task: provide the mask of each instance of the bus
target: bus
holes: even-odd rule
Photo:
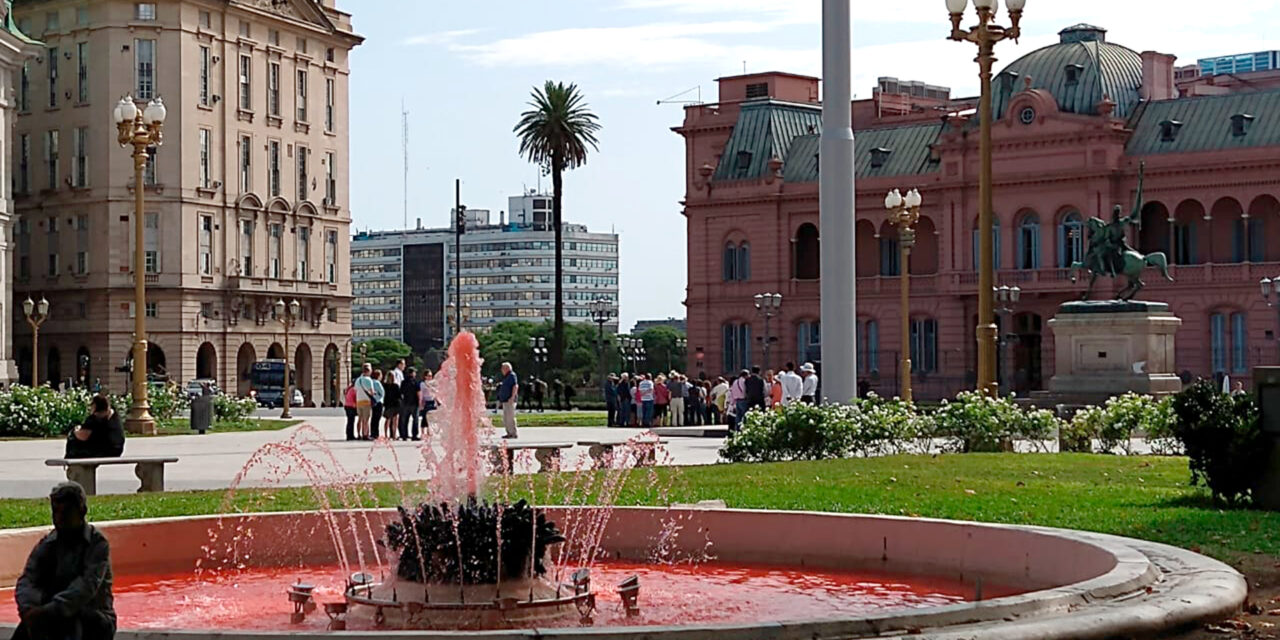
[[[285,361],[281,359],[267,359],[253,363],[250,373],[250,385],[251,393],[259,405],[270,408],[282,406],[282,399],[284,391],[284,381]],[[300,406],[299,398],[300,394],[295,386],[291,406]],[[294,368],[289,367],[289,379],[291,386],[296,384]]]

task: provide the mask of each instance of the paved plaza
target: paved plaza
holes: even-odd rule
[[[347,472],[357,474],[378,467],[396,469],[403,480],[416,480],[428,477],[427,470],[419,468],[419,442],[370,443],[345,441],[345,418],[336,410],[295,410],[295,417],[304,420],[300,425],[281,431],[222,433],[128,439],[125,456],[175,456],[180,462],[166,466],[166,487],[170,490],[203,490],[228,488],[256,450],[270,443],[284,442],[308,425],[319,430],[338,463]],[[0,449],[0,497],[44,497],[54,483],[65,479],[63,469],[45,466],[45,460],[63,456],[63,440],[6,441]],[[622,440],[643,432],[637,429],[545,427],[521,429],[518,444],[570,442],[600,438]],[[667,438],[666,463],[682,465],[714,464],[723,439],[719,438]],[[123,494],[135,492],[139,485],[131,464],[99,467],[97,479],[99,494]],[[265,486],[264,466],[246,476],[245,486]],[[575,464],[586,455],[586,448],[574,446],[565,456],[566,465]],[[282,483],[289,486],[307,485],[304,474],[293,473]],[[485,436],[496,443],[499,432],[495,430]],[[277,411],[262,417],[276,417]]]

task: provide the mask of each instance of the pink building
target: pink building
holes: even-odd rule
[[[1260,278],[1280,276],[1280,74],[1262,71],[1253,78],[1176,75],[1173,56],[1107,43],[1104,29],[1079,24],[1062,31],[1060,43],[1033,52],[1005,67],[994,80],[997,283],[1021,287],[1022,299],[1002,320],[1001,377],[1018,392],[1043,389],[1052,375],[1055,354],[1047,323],[1062,302],[1079,297],[1084,287],[1069,280],[1068,267],[1083,256],[1088,217],[1110,218],[1113,205],[1134,206],[1140,162],[1146,164],[1145,205],[1129,242],[1140,251],[1168,253],[1174,284],[1149,271],[1142,299],[1167,301],[1184,323],[1177,337],[1178,369],[1198,377],[1220,372],[1247,379],[1251,367],[1280,360],[1275,314],[1257,290]],[[695,371],[710,375],[764,363],[766,343],[770,367],[807,360],[820,364],[818,194],[819,79],[782,72],[720,78],[720,103],[688,107],[679,133],[686,139],[688,250],[688,338]],[[938,398],[974,384],[975,368],[978,141],[974,99],[952,99],[944,88],[884,78],[871,99],[855,102],[859,370],[881,393],[895,393],[900,352],[911,349],[917,398]],[[900,334],[898,234],[886,221],[883,197],[892,188],[919,188],[925,199],[911,263],[911,331],[906,341]],[[766,326],[752,305],[755,293],[783,293],[782,312]],[[1115,289],[1105,279],[1095,297],[1109,297]]]

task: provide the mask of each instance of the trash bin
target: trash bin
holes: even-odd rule
[[[205,434],[211,425],[213,412],[212,402],[214,395],[207,392],[193,399],[191,404],[190,415],[190,423],[191,429],[196,431],[201,434]]]

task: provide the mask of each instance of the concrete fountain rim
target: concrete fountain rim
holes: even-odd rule
[[[760,638],[880,637],[895,632],[914,638],[973,638],[979,629],[982,638],[1102,638],[1122,633],[1141,634],[1225,615],[1239,608],[1248,590],[1242,575],[1223,563],[1180,548],[1118,536],[1056,528],[883,515],[799,511],[647,507],[614,507],[614,512],[692,514],[702,517],[807,517],[857,520],[866,523],[918,523],[1020,533],[1085,544],[1109,554],[1116,562],[1110,570],[1082,581],[1005,597],[928,608],[887,610],[873,615],[748,624],[698,624],[671,626],[552,628],[482,631],[346,631],[317,634],[337,638],[388,638],[507,640],[516,638],[611,639],[664,638],[686,640],[705,638],[754,640]],[[123,629],[115,636],[121,640],[205,639],[270,640],[297,635],[288,631],[152,630]],[[304,511],[222,515],[214,514],[100,522],[94,524],[104,530],[143,528],[175,522],[234,520],[272,520],[316,513]],[[48,527],[0,530],[0,540],[42,534]],[[544,506],[549,511],[579,510],[590,507]],[[394,509],[368,509],[359,511],[387,513]],[[11,630],[13,625],[0,624],[0,629]]]

